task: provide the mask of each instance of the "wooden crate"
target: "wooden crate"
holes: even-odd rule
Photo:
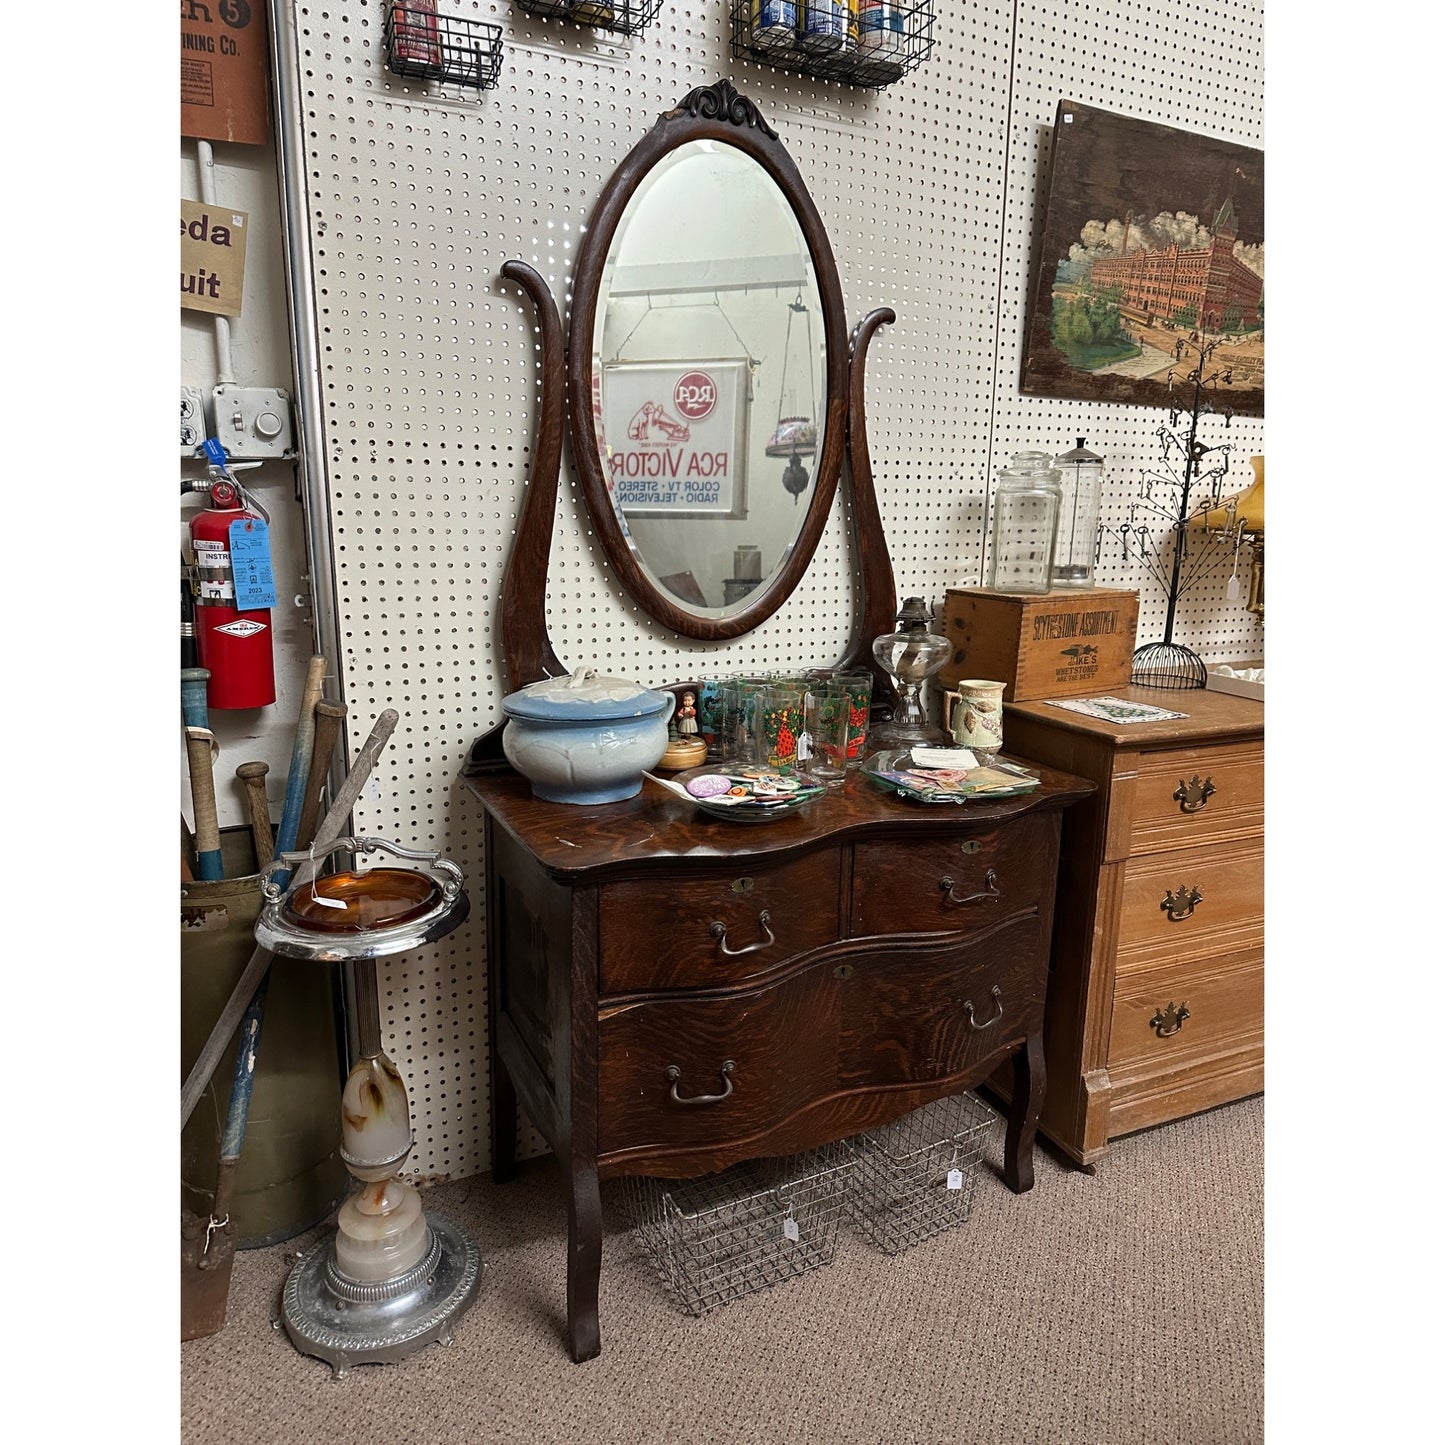
[[[1058,589],[1045,594],[1010,594],[982,588],[948,589],[943,630],[955,650],[937,677],[942,687],[953,688],[960,679],[979,678],[1006,681],[1005,702],[1014,702],[1072,696],[1105,694],[1128,683],[1135,646],[1139,599],[1136,591],[1101,588]]]

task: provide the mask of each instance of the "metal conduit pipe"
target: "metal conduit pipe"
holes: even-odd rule
[[[300,87],[300,51],[295,0],[267,0],[276,124],[276,154],[298,425],[298,486],[303,502],[315,653],[333,660],[339,675],[341,653],[331,541],[331,515],[327,477],[318,316],[310,232],[304,148],[304,111]],[[345,1073],[358,1035],[354,980],[345,968],[346,1045],[340,1067]],[[343,721],[343,734],[327,775],[332,798],[346,778],[349,749]]]

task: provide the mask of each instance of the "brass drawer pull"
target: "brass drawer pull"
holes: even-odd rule
[[[1160,1038],[1169,1037],[1178,1033],[1185,1022],[1191,1015],[1187,1005],[1182,1003],[1177,1008],[1172,1001],[1166,1009],[1156,1011],[1149,1024]]]
[[[767,909],[759,913],[759,922],[764,936],[762,940],[736,949],[729,947],[727,943],[727,925],[721,922],[712,922],[709,931],[711,936],[718,941],[719,952],[728,957],[738,957],[767,948],[775,942],[775,937],[769,927],[770,913]]]
[[[1167,890],[1160,906],[1167,914],[1170,921],[1181,921],[1191,916],[1196,906],[1203,901],[1203,895],[1198,886],[1186,887],[1182,883],[1177,890]]]
[[[1171,796],[1179,802],[1181,812],[1188,814],[1196,813],[1203,810],[1209,799],[1217,791],[1210,777],[1206,776],[1202,782],[1197,773],[1188,781],[1181,779],[1179,786]]]
[[[733,1092],[734,1085],[731,1076],[736,1066],[734,1061],[730,1060],[722,1064],[720,1071],[725,1087],[721,1093],[696,1095],[685,1098],[679,1094],[678,1085],[681,1075],[681,1068],[676,1065],[667,1066],[664,1077],[671,1082],[670,1096],[673,1102],[686,1106],[714,1104],[725,1099]]]
[[[983,890],[966,896],[959,896],[954,893],[955,881],[951,875],[943,877],[939,883],[939,888],[945,895],[944,902],[953,905],[966,905],[981,901],[995,901],[1000,897],[995,870],[990,869],[985,873]]]
[[[995,984],[989,992],[996,1005],[996,1013],[987,1022],[980,1024],[974,1019],[974,1006],[971,1000],[966,1000],[962,1006],[967,1017],[970,1028],[975,1031],[983,1031],[993,1026],[1002,1018],[1004,1010],[1001,1000],[1001,987]]]

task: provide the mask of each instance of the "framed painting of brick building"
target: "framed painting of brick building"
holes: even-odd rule
[[[1180,400],[1179,388],[1199,361],[1201,347],[1214,343],[1207,366],[1217,405],[1243,415],[1264,415],[1264,157],[1261,151],[1064,100],[1059,103],[1054,133],[1045,221],[1024,347],[1021,390],[1025,394],[1166,406]]]

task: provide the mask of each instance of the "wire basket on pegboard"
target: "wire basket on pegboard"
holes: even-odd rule
[[[851,3],[847,0],[825,0],[806,6],[802,0],[732,0],[730,49],[733,57],[844,84],[877,89],[892,84],[923,63],[933,50],[933,0],[905,0],[901,3]]]
[[[999,1123],[999,1117],[972,1093],[941,1098],[882,1128],[860,1134],[849,1141],[858,1159],[858,1171],[849,1198],[849,1215],[857,1229],[886,1254],[895,1254],[966,1222],[972,1210],[975,1182],[981,1170],[985,1144]]]
[[[448,82],[482,90],[494,86],[499,78],[503,53],[500,24],[435,13],[435,0],[408,5],[399,1],[388,6],[384,29],[388,69],[400,76]]]
[[[694,1317],[832,1262],[855,1159],[846,1144],[835,1144],[795,1156],[746,1162],[709,1176],[679,1181],[635,1177],[625,1182],[636,1235],[651,1259],[664,1286],[688,1314]]]
[[[656,17],[662,0],[512,0],[515,6],[527,13],[541,18],[570,20],[579,25],[626,35],[635,35],[646,29]]]

